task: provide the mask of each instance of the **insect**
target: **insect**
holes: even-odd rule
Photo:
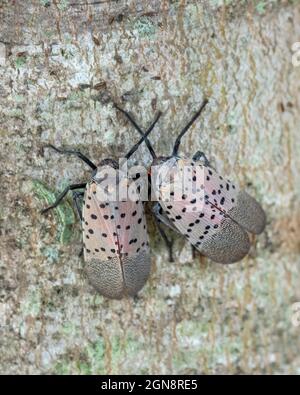
[[[162,177],[152,177],[152,188],[155,192],[158,201],[153,207],[153,211],[158,221],[158,226],[161,222],[184,236],[192,245],[196,249],[206,256],[216,262],[227,264],[239,261],[249,252],[250,244],[248,233],[260,234],[265,227],[266,219],[265,213],[259,203],[244,190],[239,189],[237,185],[221,176],[210,164],[204,153],[200,151],[196,152],[192,159],[178,156],[178,152],[182,137],[201,114],[209,100],[205,99],[200,108],[180,133],[175,142],[171,157],[157,157],[152,147],[150,151],[153,159],[151,170],[156,169],[156,175],[162,175]],[[160,225],[159,230],[168,247],[170,260],[172,259],[172,241],[168,239]],[[120,109],[133,124],[142,135],[143,133],[141,129],[124,110]],[[146,139],[147,147],[151,146],[150,142]]]
[[[89,182],[70,185],[60,194],[52,205],[41,211],[45,213],[54,208],[62,201],[69,191],[73,191],[73,199],[82,223],[83,234],[85,269],[90,283],[103,295],[110,298],[119,299],[125,296],[134,296],[144,285],[149,275],[151,264],[149,243],[143,203],[139,197],[139,189],[136,181],[120,168],[117,162],[113,159],[104,159],[97,166],[89,159],[79,151],[60,149],[48,144],[48,147],[62,154],[75,155],[86,163],[92,170],[92,176]],[[135,191],[135,200],[128,199],[123,201],[116,197],[120,186],[129,187]],[[154,127],[161,114],[159,113],[143,137],[132,148],[125,156],[126,161],[130,158]],[[84,195],[82,211],[80,203]]]

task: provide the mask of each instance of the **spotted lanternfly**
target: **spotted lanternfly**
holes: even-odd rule
[[[232,182],[224,178],[212,168],[204,153],[199,151],[191,159],[178,157],[178,149],[182,138],[194,121],[198,118],[208,101],[204,100],[199,110],[178,136],[175,142],[172,155],[168,157],[161,157],[157,158],[148,140],[145,141],[153,158],[152,169],[159,169],[156,173],[164,175],[159,181],[152,180],[152,190],[156,189],[157,202],[152,209],[158,220],[184,236],[192,245],[204,255],[216,262],[223,263],[232,263],[240,260],[249,252],[250,244],[248,233],[260,234],[265,227],[266,219],[265,214],[259,203],[245,191],[240,189]],[[158,223],[159,229],[169,248],[170,260],[172,260],[172,243],[166,236]],[[190,182],[190,188],[184,188],[185,181]],[[135,125],[141,134],[143,131]],[[180,194],[178,199],[178,190]]]
[[[151,263],[147,227],[144,212],[143,202],[139,198],[139,189],[135,184],[135,180],[128,176],[123,170],[118,168],[118,163],[112,159],[106,159],[101,161],[97,167],[88,158],[78,151],[59,149],[51,145],[47,146],[60,153],[75,155],[89,165],[93,171],[91,179],[88,183],[70,185],[60,194],[54,204],[41,211],[44,213],[58,205],[70,190],[82,190],[73,192],[73,199],[82,223],[83,234],[85,269],[90,282],[102,295],[110,298],[119,299],[125,296],[134,296],[144,285],[149,275]],[[115,190],[121,184],[125,187],[136,187],[136,200],[130,200],[122,201],[118,199],[112,201],[108,195],[114,196]],[[159,113],[155,120],[145,134],[133,148],[125,156],[126,160],[130,158],[154,127],[161,114]],[[111,174],[116,176],[117,183],[109,181]],[[82,211],[80,201],[84,195]],[[103,189],[108,198],[103,198]],[[85,188],[85,192],[81,191]]]

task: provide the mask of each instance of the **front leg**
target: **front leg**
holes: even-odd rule
[[[80,204],[79,200],[81,200],[84,195],[84,192],[82,192],[74,191],[72,195],[73,199],[76,209],[77,212],[81,222],[82,224],[83,219],[82,212],[82,208]],[[80,257],[84,256],[83,255],[84,249],[82,246],[80,253],[77,255]]]
[[[81,189],[85,188],[87,184],[88,183],[83,183],[79,184],[73,184],[66,187],[64,191],[60,193],[55,202],[50,206],[42,210],[41,209],[41,214],[45,214],[48,211],[58,206],[70,190]]]
[[[84,196],[84,192],[82,192],[74,191],[72,195],[74,204],[75,204],[76,210],[81,221],[83,220],[82,211],[82,209],[79,200]]]

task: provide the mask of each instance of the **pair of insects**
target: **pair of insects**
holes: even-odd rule
[[[178,150],[182,138],[204,109],[208,101],[204,100],[200,108],[177,137],[171,157],[157,157],[148,139],[161,114],[157,115],[154,121],[145,133],[127,112],[115,105],[127,118],[141,135],[140,141],[124,156],[128,160],[144,140],[153,158],[151,169],[157,169],[160,176],[150,181],[158,200],[153,209],[159,230],[169,249],[170,260],[172,260],[172,243],[167,237],[161,225],[163,223],[173,230],[185,236],[195,249],[216,262],[231,263],[241,260],[248,252],[250,248],[248,232],[258,234],[262,232],[265,226],[265,213],[257,201],[230,181],[225,179],[212,168],[203,152],[197,152],[191,159],[179,157]],[[106,182],[106,194],[114,195],[116,185],[110,182],[109,174],[112,169],[117,176],[117,184],[132,185],[138,197],[139,188],[136,185],[136,178],[127,177],[114,159],[104,159],[97,166],[79,151],[65,150],[48,145],[59,153],[75,155],[85,162],[93,171],[91,180],[86,183],[70,185],[60,194],[54,204],[41,211],[44,213],[58,205],[71,189],[72,189],[74,202],[81,220],[83,229],[84,257],[88,277],[93,286],[104,296],[117,299],[127,296],[133,296],[143,287],[149,275],[151,264],[151,259],[148,236],[143,204],[139,197],[133,200],[103,199],[103,182]],[[192,182],[192,188],[178,188],[178,179],[181,185],[185,178]],[[80,203],[83,197],[83,210]]]

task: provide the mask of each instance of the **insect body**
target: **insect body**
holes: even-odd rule
[[[143,287],[149,275],[151,265],[151,261],[146,223],[144,213],[143,203],[139,198],[135,181],[120,169],[117,162],[111,159],[107,159],[100,162],[99,166],[94,165],[89,159],[79,152],[68,150],[62,150],[50,145],[50,147],[60,153],[73,154],[80,158],[92,168],[93,172],[92,179],[87,183],[70,185],[58,197],[55,203],[42,211],[44,213],[57,206],[70,190],[82,190],[72,194],[83,226],[84,258],[86,265],[85,270],[92,285],[103,295],[110,298],[120,299],[125,296],[133,296]],[[117,198],[113,199],[109,196],[114,196],[121,183],[125,187],[130,186],[137,191],[135,200],[122,201]],[[142,138],[124,157],[128,160],[143,141],[145,136],[149,134],[160,117],[160,113]],[[84,201],[83,210],[81,211],[79,200],[84,194]],[[81,192],[85,187],[85,193]],[[106,198],[102,195],[106,193]]]
[[[206,105],[208,100],[205,100],[200,109],[176,139],[172,155],[168,157],[157,158],[152,148],[151,153],[153,157],[152,169],[156,169],[156,174],[163,174],[162,178],[155,177],[152,181],[152,187],[155,191],[159,201],[154,207],[153,211],[157,218],[171,228],[186,237],[191,244],[204,255],[216,262],[225,263],[231,263],[241,260],[248,252],[250,248],[250,242],[247,232],[258,234],[262,232],[265,226],[265,214],[259,203],[246,192],[240,189],[234,184],[217,173],[210,165],[204,153],[198,152],[191,159],[178,157],[178,149],[182,137],[200,114]],[[168,246],[171,251],[171,243],[164,234],[161,228],[159,228]],[[146,139],[147,146],[151,145]]]
[[[204,166],[201,162],[183,158],[176,158],[175,162],[170,160],[164,163],[174,175],[178,175],[178,179],[182,181],[184,173],[183,168],[190,169],[191,178],[194,182],[194,193],[185,193],[184,188],[180,189],[181,194],[179,200],[167,200],[161,195],[158,205],[154,208],[155,213],[162,222],[166,223],[166,219],[170,222],[169,226],[175,229],[187,238],[190,243],[204,255],[217,262],[224,263],[231,263],[241,260],[249,251],[250,243],[247,231],[258,234],[263,231],[265,224],[265,214],[257,201],[230,181],[225,179],[209,166]],[[172,190],[176,192],[176,185],[171,182],[168,186],[172,197]],[[199,179],[196,175],[198,169]],[[158,191],[161,192],[162,185]]]
[[[151,263],[147,230],[142,201],[138,200],[116,201],[105,201],[97,196],[102,193],[101,181],[98,181],[98,174],[103,174],[104,170],[110,171],[109,166],[99,166],[99,170],[87,186],[85,193],[83,212],[83,223],[84,257],[86,264],[86,271],[90,281],[101,294],[113,298],[120,298],[125,295],[133,296],[143,287],[149,275]],[[124,175],[121,170],[117,170],[119,178],[126,188],[127,183],[135,183]]]

